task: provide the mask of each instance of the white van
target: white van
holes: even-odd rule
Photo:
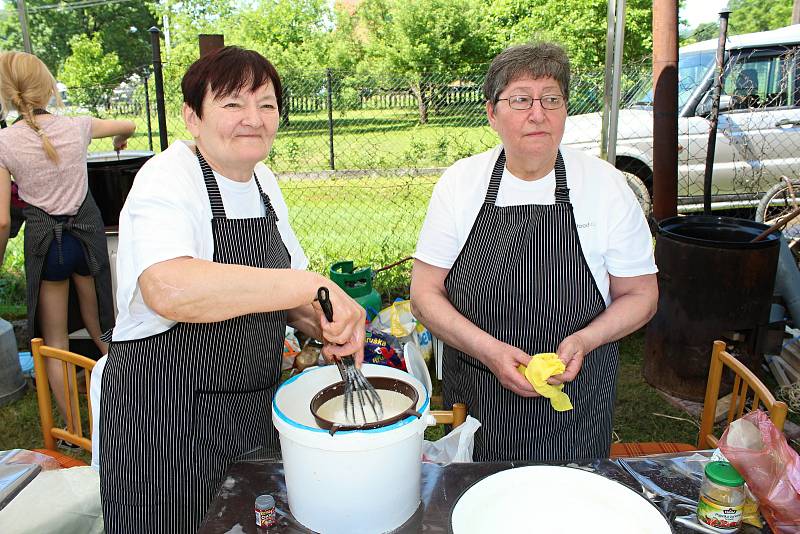
[[[726,59],[714,163],[712,194],[715,207],[752,205],[783,176],[793,179],[800,176],[800,24],[776,30],[728,37]],[[679,52],[678,130],[679,138],[678,196],[683,212],[702,204],[703,184],[710,121],[711,97],[717,45],[717,38],[682,47]],[[653,150],[652,79],[627,99],[631,103],[620,110],[616,151],[616,166],[639,177],[648,189],[652,189],[652,170]],[[563,143],[598,154],[601,114],[594,113],[568,117]]]

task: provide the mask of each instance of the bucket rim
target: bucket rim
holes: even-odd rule
[[[278,406],[276,400],[281,389],[288,386],[306,373],[322,371],[326,367],[316,367],[318,368],[308,369],[284,382],[278,388],[275,393],[272,404],[272,409],[276,416],[283,422],[291,427],[301,430],[309,431],[330,436],[330,431],[327,429],[322,429],[318,427],[313,427],[297,422],[286,415]],[[407,417],[390,425],[373,429],[345,430],[336,432],[335,436],[346,435],[378,434],[400,428],[413,423],[421,419],[413,414]],[[425,392],[425,398],[423,404],[418,410],[419,413],[423,414],[428,410],[430,401],[430,396],[425,385],[414,376],[407,372],[410,378],[420,383],[421,387]]]
[[[145,162],[154,156],[155,152],[151,151],[133,150],[123,150],[118,153],[115,151],[107,151],[87,153],[87,164],[96,167],[101,167],[105,165],[118,165],[134,163],[140,161]]]
[[[684,234],[671,230],[680,224],[687,225],[694,223],[710,226],[714,225],[723,227],[745,229],[753,231],[758,230],[758,233],[753,233],[752,238],[756,237],[762,231],[768,229],[769,225],[747,219],[733,217],[709,215],[679,215],[664,219],[658,223],[658,234],[684,243],[706,246],[715,248],[738,249],[756,249],[776,246],[780,238],[780,232],[774,232],[758,242],[744,241],[729,241],[709,239]]]

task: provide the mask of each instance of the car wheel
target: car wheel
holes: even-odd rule
[[[781,182],[777,183],[767,191],[761,199],[756,210],[755,220],[771,226],[781,218],[800,206],[800,180],[790,180],[783,178]],[[783,234],[791,248],[798,254],[800,247],[795,246],[800,244],[800,218],[795,218],[784,227]]]
[[[636,197],[642,209],[646,219],[650,218],[652,211],[652,202],[650,194],[645,184],[639,177],[632,173],[628,172],[623,172],[628,185],[631,189]]]
[[[772,186],[762,197],[756,210],[755,221],[767,224],[772,224],[785,215],[786,215],[800,205],[800,180],[789,180],[784,178],[782,181]],[[789,225],[800,223],[793,221]]]

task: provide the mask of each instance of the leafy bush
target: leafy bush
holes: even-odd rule
[[[0,312],[4,317],[23,314],[26,303],[26,281],[24,271],[24,257],[22,231],[17,238],[10,240],[7,245],[5,257],[0,274]]]

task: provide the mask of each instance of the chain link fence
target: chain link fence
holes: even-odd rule
[[[458,159],[489,149],[499,144],[499,138],[488,125],[482,93],[483,77],[431,76],[414,80],[399,76],[361,76],[353,73],[328,70],[320,72],[284,73],[284,108],[278,135],[266,163],[277,175],[290,210],[291,222],[311,261],[311,268],[324,273],[332,262],[347,259],[377,268],[412,254],[431,191],[442,170]],[[722,95],[713,184],[714,201],[743,202],[757,199],[783,176],[797,177],[800,166],[800,139],[798,97],[796,51],[736,57],[726,71]],[[679,193],[683,204],[700,204],[709,130],[710,99],[707,75],[713,67],[713,51],[710,64],[706,56],[681,61],[679,99]],[[639,177],[649,187],[652,182],[652,70],[649,61],[627,64],[623,71],[617,147],[617,166]],[[129,79],[126,86],[95,106],[103,116],[131,118],[138,123],[137,135],[128,143],[131,150],[160,150],[153,77],[146,71]],[[564,142],[599,155],[604,71],[574,72]],[[178,76],[168,77],[165,86],[167,127],[170,141],[189,138],[180,114],[181,102]],[[375,285],[385,289],[405,286],[409,264],[381,273]],[[109,140],[97,140],[91,151],[111,150]],[[165,65],[165,72],[182,72],[178,65]]]

